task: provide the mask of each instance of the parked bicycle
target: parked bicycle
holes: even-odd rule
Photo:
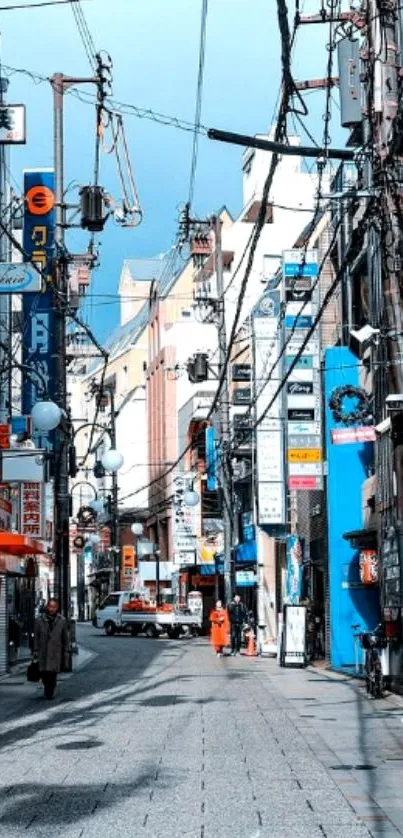
[[[361,644],[365,651],[365,676],[367,693],[375,699],[381,697],[384,691],[385,683],[382,667],[381,651],[387,647],[388,643],[382,624],[380,624],[371,632],[365,632],[360,635]]]

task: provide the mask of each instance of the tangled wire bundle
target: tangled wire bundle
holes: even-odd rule
[[[346,425],[363,424],[368,424],[371,420],[371,411],[369,395],[364,389],[351,385],[346,385],[334,389],[329,400],[329,405],[335,421]],[[344,399],[356,399],[357,405],[355,409],[348,411],[344,410]]]

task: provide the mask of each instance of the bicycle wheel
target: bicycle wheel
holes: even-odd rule
[[[372,689],[371,668],[372,668],[371,664],[371,660],[370,653],[366,651],[365,662],[365,679],[367,695],[372,693]]]
[[[383,692],[383,678],[382,667],[380,659],[378,653],[377,655],[374,664],[373,692],[373,698],[380,698]]]

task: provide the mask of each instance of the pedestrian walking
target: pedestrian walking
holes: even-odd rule
[[[33,653],[34,651],[34,660],[38,661],[40,675],[44,688],[44,694],[47,699],[52,699],[56,688],[57,674],[68,668],[69,656],[69,638],[66,620],[59,613],[59,602],[55,599],[49,599],[43,614],[36,619],[35,624]]]
[[[248,622],[248,614],[246,608],[242,602],[239,595],[235,595],[229,607],[229,615],[231,627],[231,654],[235,655],[240,652],[242,640],[242,632],[244,624]]]
[[[216,603],[215,608],[210,612],[211,634],[211,643],[218,657],[222,656],[224,647],[228,645],[228,640],[230,628],[228,614],[220,599]]]

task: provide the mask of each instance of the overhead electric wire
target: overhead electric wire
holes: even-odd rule
[[[195,112],[190,176],[188,202],[189,210],[192,205],[194,196],[196,171],[197,167],[199,139],[200,125],[202,104],[205,61],[206,38],[208,7],[208,0],[201,0],[202,4],[201,11],[200,38],[198,71]]]
[[[273,152],[267,177],[265,181],[257,220],[254,228],[246,267],[239,293],[237,306],[226,351],[226,357],[219,378],[218,384],[210,414],[214,412],[219,401],[223,385],[226,378],[231,355],[233,342],[236,334],[248,283],[253,266],[257,246],[266,221],[267,205],[275,173],[281,157],[277,152]],[[283,88],[280,109],[274,133],[274,142],[278,143],[285,138],[287,131],[287,116],[289,112],[289,99],[294,87],[290,62],[291,40],[288,18],[286,0],[277,0],[278,17],[281,40],[281,47]]]
[[[85,17],[80,0],[70,0],[70,3],[79,33],[90,65],[94,71],[96,64],[96,51],[94,42]]]
[[[249,418],[253,409],[262,395],[272,378],[274,372],[296,332],[298,319],[306,305],[304,301],[295,319],[293,327],[289,330],[287,338],[284,342],[280,352],[273,364],[266,379],[263,379],[263,385],[250,404],[245,417]],[[311,295],[320,282],[322,270],[336,242],[337,234],[345,214],[349,212],[349,205],[335,226],[330,243],[322,260],[317,277],[311,288]],[[323,147],[325,153],[331,141],[329,130],[331,116],[330,103],[330,88],[328,84],[326,94],[326,101],[324,118]],[[322,192],[322,187],[324,172],[323,164],[319,170],[319,176],[314,215],[310,225],[311,235],[315,228],[321,212]],[[285,304],[281,304],[276,331],[272,346],[266,354],[266,362],[263,372],[264,377],[271,352],[274,347],[279,335],[279,330],[282,326],[285,317],[286,309]],[[332,22],[330,22],[328,47],[329,53],[327,65],[327,78],[330,79],[332,75],[333,57],[334,44]],[[309,234],[306,239],[303,256],[305,262],[309,239]],[[303,122],[298,113],[294,113],[293,117],[297,118],[303,128]],[[330,0],[333,11],[333,4],[334,0]],[[248,429],[248,435],[253,431]],[[313,137],[308,133],[314,143]]]
[[[0,11],[19,10],[28,10],[39,8],[54,6],[58,6],[65,5],[73,3],[75,4],[80,2],[80,0],[39,0],[39,2],[30,3],[29,5],[25,4],[15,4],[4,6],[0,6]]]

